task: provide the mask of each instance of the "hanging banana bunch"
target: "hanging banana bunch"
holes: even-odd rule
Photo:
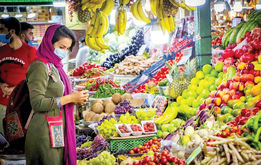
[[[127,23],[127,13],[125,7],[124,9],[124,5],[128,4],[130,0],[119,0],[119,2],[120,6],[117,9],[115,16],[115,24],[116,30],[118,34],[118,35],[122,35],[125,31]]]
[[[101,11],[108,16],[109,16],[109,15],[113,9],[115,5],[115,4],[114,0],[106,0],[103,4],[101,8]]]
[[[147,23],[150,23],[151,21],[145,14],[142,7],[142,3],[141,0],[137,0],[136,2],[132,4],[130,10],[131,8],[131,12],[134,17],[138,20],[143,21]]]
[[[92,18],[90,22],[90,24],[87,30],[86,31],[86,35],[85,39],[86,45],[90,47],[90,48],[104,53],[107,48],[108,50],[109,46],[106,45],[103,40],[103,35],[107,33],[109,26],[109,22],[108,17],[103,11],[99,11],[99,9],[94,16]]]
[[[105,0],[82,0],[81,2],[82,10],[88,9],[94,12],[97,11],[95,10],[101,8]]]

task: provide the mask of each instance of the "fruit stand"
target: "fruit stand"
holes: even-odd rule
[[[175,22],[174,18],[179,10],[185,10],[191,14],[195,7],[187,5],[185,1],[163,0],[156,1],[150,0],[150,11],[144,10],[144,1],[138,0],[121,0],[117,3],[112,0],[103,0],[96,3],[90,1],[70,2],[72,9],[79,12],[80,18],[83,12],[90,15],[83,22],[89,21],[91,25],[86,28],[86,45],[92,49],[107,55],[100,64],[86,63],[70,72],[70,76],[74,81],[74,89],[78,91],[88,90],[90,95],[88,104],[77,108],[76,119],[78,129],[84,129],[93,130],[92,134],[84,132],[78,132],[77,139],[77,164],[131,165],[200,164],[242,164],[257,165],[261,164],[260,112],[261,104],[261,13],[258,9],[247,13],[245,20],[235,26],[226,29],[221,35],[204,36],[202,28],[197,32],[200,36],[190,32],[192,18],[183,19],[182,25],[175,30]],[[108,32],[115,31],[115,34],[121,36],[128,30],[127,23],[127,13],[128,9],[133,17],[143,23],[145,27],[138,28],[130,35],[129,43],[116,52],[111,52],[109,43],[105,39]],[[164,33],[172,36],[167,45],[159,47],[149,47],[145,39],[148,29],[145,24],[153,23],[153,20],[158,22],[159,28]],[[115,7],[115,30],[109,25],[111,12]],[[206,49],[201,45],[211,39],[212,53],[207,52],[211,47]],[[200,21],[200,8],[194,11],[198,17],[196,21]]]

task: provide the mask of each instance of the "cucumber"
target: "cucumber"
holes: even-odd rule
[[[241,22],[243,23],[238,24],[234,30],[233,31],[231,35],[230,36],[229,43],[236,43],[237,37],[237,35],[240,30],[244,24],[244,22]]]

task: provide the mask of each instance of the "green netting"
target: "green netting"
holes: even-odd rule
[[[127,139],[113,140],[111,138],[110,143],[110,148],[111,152],[126,151],[133,149],[134,147],[138,147],[139,145],[143,145],[143,144],[151,139],[152,139],[156,136],[152,136],[150,137],[143,137],[131,139]]]

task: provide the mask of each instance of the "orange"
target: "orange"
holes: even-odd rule
[[[253,88],[251,90],[251,94],[254,96],[256,96],[260,94],[261,92],[261,87],[257,85],[253,86]]]

